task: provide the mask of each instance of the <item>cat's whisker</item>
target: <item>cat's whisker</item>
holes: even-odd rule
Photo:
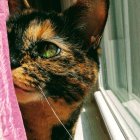
[[[73,138],[69,131],[68,130],[60,119],[55,110],[53,106],[52,108],[52,106],[48,99],[45,95],[44,91],[43,90],[39,85],[38,88],[40,91],[40,92],[43,96],[47,102],[53,113],[63,127],[66,131],[68,135],[69,135],[71,140],[73,140]]]

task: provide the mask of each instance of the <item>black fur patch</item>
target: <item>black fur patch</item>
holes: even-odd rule
[[[49,74],[50,80],[51,81],[47,82],[46,92],[47,96],[57,96],[65,99],[67,103],[71,104],[74,101],[78,101],[79,99],[79,95],[80,97],[84,95],[84,91],[81,88],[79,84],[72,83],[68,82],[67,78],[64,76],[54,74],[50,73]]]

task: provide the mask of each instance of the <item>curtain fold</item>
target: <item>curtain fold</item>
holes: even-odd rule
[[[6,24],[6,19],[8,15],[8,1],[6,0],[1,0],[0,3],[0,140],[26,140],[26,135],[24,130],[23,123],[19,109],[19,108],[14,91],[11,74],[10,67],[9,54],[7,37]]]

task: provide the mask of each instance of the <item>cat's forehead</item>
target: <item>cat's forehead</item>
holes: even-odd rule
[[[14,38],[14,40],[18,40],[24,43],[24,47],[27,48],[29,47],[31,43],[42,40],[47,41],[58,43],[63,41],[63,37],[59,37],[58,29],[62,28],[61,24],[60,26],[61,18],[56,14],[58,13],[43,13],[29,10],[24,12],[19,15],[14,16],[16,17],[11,17],[7,24],[8,32],[9,35],[12,35],[12,38]]]
[[[39,40],[49,40],[55,37],[56,35],[56,33],[54,27],[49,19],[43,20],[45,21],[40,22],[36,19],[35,19],[31,21],[30,22],[28,26],[23,33],[23,39],[27,41],[26,42],[25,47],[28,47],[29,45],[29,43],[38,41]]]
[[[25,48],[29,48],[30,45],[34,42],[43,41],[41,40],[51,42],[55,44],[61,48],[65,50],[68,50],[68,46],[71,46],[71,44],[64,42],[65,38],[61,37],[58,36],[58,34],[55,29],[55,25],[53,25],[52,21],[50,19],[46,19],[46,20],[40,22],[36,19],[35,19],[31,21],[30,21],[29,25],[25,30],[23,34],[23,43],[25,44],[23,44]]]
[[[8,32],[11,32],[12,30],[16,31],[17,30],[22,30],[27,31],[25,30],[31,31],[35,30],[43,32],[44,32],[46,28],[47,29],[53,30],[50,28],[53,28],[53,25],[56,22],[54,19],[58,20],[60,19],[57,15],[57,13],[50,12],[50,13],[39,12],[34,10],[26,10],[18,14],[16,14],[13,16],[11,16],[7,23]],[[17,34],[19,33],[17,32],[16,32]]]

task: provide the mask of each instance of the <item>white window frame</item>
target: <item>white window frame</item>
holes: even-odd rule
[[[137,103],[136,100],[131,100],[129,103],[129,101],[124,104],[122,104],[111,90],[105,90],[103,86],[102,66],[99,78],[99,87],[100,91],[95,93],[94,95],[98,106],[106,126],[111,138],[111,139],[116,140],[125,140],[123,139],[130,140],[135,140],[140,139],[140,127],[128,112],[124,106],[127,105],[129,108],[130,106],[130,110],[127,108],[129,111],[131,111],[131,104],[135,105],[140,106],[140,104],[135,104]],[[132,76],[131,71],[132,73],[131,66],[131,61],[130,42],[129,29],[127,28],[125,31],[125,44],[127,45],[126,50],[126,56],[127,70],[128,94],[130,99],[134,97],[135,96],[132,92]],[[123,8],[125,14],[124,21],[125,27],[130,27],[129,26],[129,22],[128,7],[128,0],[123,0],[123,3],[125,6],[124,10]],[[109,26],[107,24],[104,38],[104,40],[108,40],[109,35],[108,34],[109,30]],[[114,77],[111,77],[115,83],[115,74]],[[106,41],[105,45],[109,45],[110,44]],[[132,112],[137,114],[137,111],[136,113],[134,109],[134,112]],[[106,50],[104,51],[108,51],[110,50]],[[114,69],[113,69],[114,71],[116,70]]]

